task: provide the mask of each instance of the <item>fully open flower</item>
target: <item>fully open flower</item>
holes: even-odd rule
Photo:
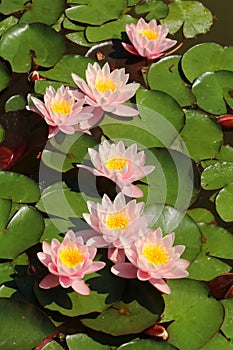
[[[137,110],[123,104],[132,97],[133,97],[140,84],[136,83],[132,83],[126,84],[129,78],[129,74],[125,74],[125,69],[123,68],[113,70],[115,71],[110,72],[110,68],[108,63],[105,64],[102,69],[96,61],[93,65],[89,63],[86,72],[86,82],[81,78],[75,74],[72,75],[74,81],[85,96],[86,103],[96,108],[96,113],[99,113],[99,119],[102,118],[104,111],[112,113],[124,117],[135,116],[139,114]]]
[[[120,192],[116,197],[114,201],[112,202],[107,195],[103,195],[102,204],[89,201],[87,203],[90,214],[86,213],[83,216],[89,225],[97,232],[93,233],[93,237],[88,240],[86,243],[98,247],[109,247],[108,254],[109,259],[115,262],[121,262],[125,260],[124,248],[130,243],[142,236],[146,230],[150,221],[152,220],[153,216],[152,214],[143,215],[144,203],[136,203],[136,200],[131,200],[126,204],[124,195]]]
[[[155,59],[162,56],[166,50],[170,48],[175,45],[177,41],[166,38],[168,31],[166,24],[158,25],[155,19],[152,20],[147,24],[144,19],[140,18],[137,24],[132,23],[126,25],[126,32],[131,43],[132,44],[125,43],[121,43],[126,50],[135,55],[146,57],[149,59]]]
[[[67,87],[61,86],[57,91],[51,86],[46,88],[46,92],[44,96],[44,103],[35,97],[30,97],[35,106],[27,106],[26,108],[35,112],[42,116],[45,120],[49,127],[49,138],[57,134],[59,130],[67,134],[72,134],[76,131],[80,131],[89,133],[89,129],[94,126],[96,121],[92,113],[93,108],[88,107],[83,107],[85,100],[83,94],[80,93],[75,96],[71,93],[71,90]]]
[[[148,229],[146,233],[139,240],[132,242],[129,246],[125,248],[125,253],[130,262],[128,263],[118,263],[112,267],[112,272],[116,275],[125,278],[137,278],[143,281],[148,281],[159,290],[167,294],[170,294],[170,289],[164,280],[165,279],[173,279],[182,278],[188,276],[188,272],[186,270],[189,265],[188,261],[184,259],[179,259],[186,246],[180,245],[172,247],[175,236],[174,232],[163,237],[162,232],[160,228],[156,229],[157,230]]]
[[[90,171],[96,176],[104,176],[110,179],[116,183],[120,188],[123,193],[128,196],[136,198],[143,196],[143,192],[136,186],[131,183],[142,178],[150,173],[154,170],[154,166],[144,166],[146,157],[143,151],[137,153],[137,144],[133,144],[127,148],[125,147],[123,142],[121,141],[116,144],[111,144],[107,141],[104,141],[99,147],[99,152],[98,152],[91,148],[88,149],[89,154],[92,162],[95,167],[95,169],[82,165],[76,165]]]
[[[60,285],[65,288],[72,287],[77,292],[84,295],[90,295],[90,288],[84,283],[83,277],[87,274],[100,270],[105,266],[105,263],[100,261],[93,261],[97,251],[96,247],[89,247],[84,245],[83,238],[76,236],[73,231],[68,231],[64,239],[61,244],[57,239],[52,239],[51,244],[43,241],[43,251],[37,254],[39,259],[48,269],[50,273],[43,278],[39,285],[41,288],[48,289]]]

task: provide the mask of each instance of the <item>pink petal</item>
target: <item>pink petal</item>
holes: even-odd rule
[[[85,283],[84,280],[81,280],[78,279],[74,280],[72,284],[72,288],[78,293],[84,295],[90,295],[91,292],[89,288]]]
[[[130,263],[120,263],[113,266],[112,265],[111,272],[114,274],[120,277],[127,278],[137,278],[137,268]]]
[[[115,263],[121,263],[125,262],[125,254],[124,249],[119,249],[114,247],[112,248],[108,248],[108,259]]]
[[[106,264],[107,263],[105,263],[101,261],[95,261],[86,269],[85,270],[85,275],[88,274],[98,271],[104,268]]]
[[[139,115],[139,111],[131,107],[121,104],[117,104],[112,106],[113,110],[111,112],[122,117],[126,117],[135,116]],[[109,111],[110,111],[108,107],[107,105],[107,107],[103,107],[104,110]]]
[[[130,185],[128,185],[121,188],[122,193],[123,193],[127,196],[133,198],[139,198],[143,197],[144,194],[143,193],[141,189],[136,186],[132,184]]]
[[[140,56],[138,52],[135,47],[127,43],[123,42],[122,41],[122,45],[124,48],[126,50],[132,54],[135,55]]]
[[[59,285],[59,277],[52,274],[49,274],[43,278],[39,285],[39,287],[45,289],[49,289],[55,287]]]
[[[169,287],[166,282],[162,279],[150,279],[149,282],[156,288],[160,291],[166,294],[170,294],[171,292]]]

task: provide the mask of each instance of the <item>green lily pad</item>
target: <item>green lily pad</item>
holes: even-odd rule
[[[71,21],[67,18],[65,18],[63,22],[63,27],[66,29],[77,31],[81,31],[85,32],[84,31],[86,27],[87,26],[77,24]]]
[[[37,202],[40,197],[40,191],[38,185],[31,179],[21,174],[6,171],[4,172],[0,172],[0,197],[4,199],[9,199],[13,201],[19,203],[30,203]]]
[[[46,92],[46,88],[49,88],[47,87],[52,86],[56,91],[61,85],[65,85],[61,82],[56,82],[48,80],[36,80],[35,83],[35,88],[34,86],[35,93],[42,95],[44,95]]]
[[[3,283],[11,281],[13,280],[12,275],[13,275],[15,271],[14,267],[11,262],[7,262],[3,263],[0,263],[0,285],[5,284]]]
[[[2,0],[0,6],[0,13],[2,13],[6,15],[13,13],[17,11],[24,10],[28,7],[26,6],[25,5],[25,0],[18,0],[10,1],[10,2],[7,0]]]
[[[77,87],[72,79],[72,78],[71,74],[74,73],[78,75],[82,78],[85,79],[85,72],[87,68],[88,63],[93,63],[94,61],[92,59],[78,55],[66,55],[61,58],[61,59],[52,69],[45,71],[39,71],[39,74],[44,77],[52,80],[62,82],[66,85]]]
[[[223,304],[225,311],[225,316],[221,329],[224,333],[224,335],[228,338],[233,338],[233,333],[232,329],[233,323],[233,299],[231,298],[227,298],[229,299],[221,300],[222,305]]]
[[[218,155],[217,154],[217,159],[221,162],[232,162],[233,164],[233,147],[232,147],[229,145],[222,145],[222,146]]]
[[[20,209],[17,212],[11,219],[7,225],[0,232],[0,257],[6,259],[13,259],[21,253],[32,246],[36,244],[39,240],[44,228],[44,223],[43,218],[39,212],[35,209],[31,207],[25,205]]]
[[[129,343],[124,344],[117,349],[118,350],[143,350],[173,350],[178,349],[165,342],[161,342],[148,339],[142,339],[140,340],[136,340]]]
[[[102,25],[98,27],[92,26],[88,26],[85,33],[87,38],[90,42],[105,41],[103,40],[114,39],[121,39],[122,32],[125,32],[125,28],[126,24],[135,23],[138,21],[130,15],[123,15],[116,20]]]
[[[40,239],[40,243],[45,241],[50,243],[53,238],[60,240],[58,241],[62,241],[66,232],[71,229],[71,230],[76,231],[74,228],[75,228],[75,226],[71,221],[62,219],[54,218],[47,218],[43,221],[45,221],[45,228],[43,234]]]
[[[0,298],[0,311],[1,315],[4,315],[4,322],[2,322],[1,327],[0,342],[2,349],[7,350],[11,350],[15,348],[19,349],[30,350],[36,346],[41,341],[47,336],[52,333],[56,332],[56,328],[46,315],[36,308],[30,304],[25,303],[17,300],[11,299]]]
[[[185,112],[186,120],[185,125],[180,134],[180,137],[182,141],[177,148],[177,140],[172,148],[177,149],[181,151],[186,154],[197,162],[198,162],[204,159],[213,158],[219,153],[220,148],[222,144],[223,134],[221,129],[216,122],[213,121],[208,115],[196,110],[186,110]]]
[[[7,17],[3,20],[1,22],[0,35],[1,35],[9,28],[14,25],[18,23],[18,19],[13,16],[9,16]],[[0,5],[1,7],[1,3]]]
[[[4,229],[6,226],[7,225],[9,216],[11,212],[12,205],[12,201],[8,199],[2,199],[1,197],[0,202],[0,210],[1,214],[0,221],[0,230]]]
[[[149,21],[156,18],[163,18],[167,16],[168,12],[168,5],[161,0],[149,0],[145,2],[140,2],[135,8],[135,12],[138,14],[143,14],[147,13],[147,15],[145,17],[145,19]]]
[[[172,56],[161,59],[157,62],[152,64],[149,70],[148,75],[148,81],[149,87],[153,90],[158,90],[163,91],[171,96],[183,107],[187,106],[191,106],[195,101],[195,97],[187,83],[183,80],[181,76],[179,71],[179,67],[181,56],[175,55],[177,56]]]
[[[202,233],[204,239],[204,243],[202,243],[202,251],[211,256],[227,259],[233,259],[232,244],[233,246],[233,236],[230,232],[219,226],[217,226],[209,224],[204,224],[200,223],[199,227]],[[218,243],[221,242],[221,244]]]
[[[50,3],[46,0],[33,0],[33,2],[27,4],[27,10],[23,15],[20,20],[20,23],[29,23],[38,22],[50,25],[54,24],[59,18],[65,9],[65,0],[54,0]]]
[[[10,73],[9,71],[4,64],[5,63],[0,62],[0,91],[4,90],[8,85],[10,80]]]
[[[138,333],[153,325],[159,318],[164,306],[163,301],[160,293],[150,284],[136,280],[128,280],[126,283],[126,288],[122,300],[116,303],[111,307],[104,311],[95,318],[84,318],[80,320],[84,325],[92,329],[116,336],[134,333]]]
[[[173,34],[177,32],[183,25],[183,33],[186,38],[192,38],[199,34],[205,34],[209,30],[213,23],[213,19],[212,14],[201,2],[197,1],[175,0],[169,4],[169,11],[168,16],[161,22],[167,25],[170,33]]]
[[[162,212],[159,206],[153,205],[150,209],[150,213],[154,213],[156,218],[158,217],[157,212],[159,212],[159,217],[157,221],[153,224],[153,228],[161,227],[164,235],[175,231],[175,245],[185,245],[185,250],[183,254],[182,253],[182,258],[187,259],[190,263],[194,260],[199,253],[201,248],[201,233],[197,225],[189,216],[184,214],[183,212],[179,211],[172,207],[168,206],[163,208]]]
[[[223,336],[219,333],[217,333],[214,337],[209,340],[204,346],[199,349],[202,350],[220,350],[218,349],[225,350],[232,350],[233,348],[233,343],[231,339],[230,341]]]
[[[220,188],[224,187],[232,182],[233,182],[233,164],[228,162],[218,162],[205,168],[203,172],[202,171],[201,184],[203,188],[203,189],[210,190],[220,189]]]
[[[220,191],[216,197],[215,201],[216,205],[216,209],[219,215],[224,221],[228,222],[233,221],[232,205],[233,199],[233,183],[232,183],[228,185],[221,190]]]
[[[203,43],[194,46],[187,51],[183,56],[181,63],[182,65],[182,69],[187,77],[191,83],[192,82],[201,75],[206,72],[212,72],[220,70],[226,70],[233,71],[233,47],[222,47],[221,45],[214,43]],[[203,61],[203,57],[205,58]]]
[[[221,70],[223,71],[211,72],[207,72],[201,75],[194,83],[192,89],[193,94],[196,96],[198,106],[210,113],[218,115],[227,113],[227,105],[233,108],[233,100],[230,94],[233,86],[233,72],[227,71]]]
[[[0,124],[0,142],[2,142],[4,138],[4,130],[2,126]]]
[[[1,39],[0,50],[0,54],[5,60],[9,61],[14,72],[23,73],[30,71],[33,57],[35,63],[44,67],[50,67],[57,63],[64,53],[65,47],[63,40],[57,32],[47,25],[40,23],[31,23],[29,24],[17,24],[9,28],[3,35]]]
[[[100,25],[108,21],[119,18],[122,12],[127,5],[126,0],[118,0],[117,2],[114,0],[100,0],[97,2],[94,0],[75,0],[75,5],[78,5],[67,9],[66,11],[66,15],[68,19],[83,23],[86,23],[94,25]]]
[[[124,279],[120,279],[111,273],[109,263],[105,268],[96,273],[86,275],[84,279],[91,289],[91,294],[87,296],[82,295],[70,289],[66,289],[59,286],[58,287],[47,290],[42,289],[35,285],[35,294],[40,304],[47,309],[60,312],[61,314],[72,317],[81,315],[85,315],[94,312],[101,312],[107,309],[121,297],[123,293],[125,283]]]
[[[162,317],[162,322],[175,320],[168,327],[169,338],[168,342],[181,350],[194,350],[198,349],[214,336],[219,329],[223,320],[224,314],[222,305],[217,301],[209,296],[209,291],[202,283],[186,279],[181,279],[177,280],[169,280],[168,283],[171,290],[171,295],[164,295],[165,305],[166,305],[164,314]]]
[[[59,345],[56,341],[53,341],[45,345],[42,349],[43,350],[63,350],[64,348]]]
[[[77,350],[75,349],[84,350],[110,350],[110,346],[106,345],[101,345],[103,344],[98,343],[88,336],[88,335],[80,333],[78,334],[68,335],[66,338],[66,340],[69,350]]]
[[[26,103],[26,102],[25,98],[21,95],[14,95],[7,100],[5,104],[5,110],[6,112],[13,111],[21,110],[25,109]]]
[[[66,38],[75,43],[81,46],[88,47],[90,47],[94,45],[94,43],[90,43],[86,38],[84,31],[76,31],[78,32],[73,32],[66,35]]]
[[[205,208],[193,208],[188,210],[187,213],[195,222],[210,223],[216,220],[214,216],[210,211]]]

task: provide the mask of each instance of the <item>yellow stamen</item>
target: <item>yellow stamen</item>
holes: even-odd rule
[[[73,268],[77,266],[84,261],[84,259],[83,254],[79,251],[77,247],[65,247],[60,251],[59,255],[58,255],[61,261],[61,263],[65,265],[70,268]]]
[[[100,79],[96,81],[95,86],[97,90],[101,92],[105,92],[109,90],[111,90],[113,92],[115,91],[117,86],[116,82],[115,82],[108,78],[104,79]]]
[[[115,158],[113,158],[106,161],[105,163],[109,170],[117,170],[121,171],[127,164],[128,162],[125,158],[117,157]]]
[[[106,221],[106,225],[111,229],[123,229],[128,227],[130,218],[129,217],[129,216],[124,213],[126,212],[115,212],[117,213],[109,214],[107,216]]]
[[[144,245],[142,253],[143,256],[146,257],[149,263],[155,265],[161,265],[166,264],[169,260],[169,256],[167,251],[166,248],[160,245],[158,245],[154,243],[150,244],[149,243]]]
[[[61,100],[55,101],[54,101],[52,105],[52,109],[57,115],[57,113],[61,113],[64,116],[68,115],[70,113],[71,109],[71,103],[70,103],[63,99],[59,99]]]
[[[142,35],[147,37],[149,41],[150,40],[156,40],[158,37],[157,31],[156,33],[154,30],[150,30],[148,29],[146,30],[141,31],[141,33]]]

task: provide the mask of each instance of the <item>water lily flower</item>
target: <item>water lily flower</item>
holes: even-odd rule
[[[186,270],[189,265],[188,261],[180,258],[180,257],[186,247],[182,245],[173,246],[175,236],[174,232],[163,237],[162,230],[159,228],[155,230],[149,229],[144,235],[136,241],[132,242],[129,246],[125,248],[125,253],[129,261],[125,263],[119,263],[113,266],[111,270],[115,275],[125,278],[137,278],[143,281],[148,281],[156,288],[160,291],[167,294],[171,293],[170,289],[164,279],[173,279],[182,278],[188,276],[188,272]]]
[[[126,204],[124,195],[120,192],[116,197],[113,203],[106,194],[103,196],[101,204],[90,201],[87,202],[88,208],[90,213],[84,213],[83,216],[86,221],[96,232],[93,232],[93,236],[87,240],[87,244],[97,247],[108,247],[108,258],[114,262],[121,262],[125,260],[124,249],[126,245],[142,236],[153,218],[153,215],[149,214],[143,215],[144,203],[136,203],[136,200],[131,200]]]
[[[145,57],[149,59],[155,59],[162,56],[166,50],[170,48],[175,45],[177,41],[167,38],[166,37],[168,33],[168,29],[166,24],[158,25],[155,19],[152,20],[147,24],[144,19],[140,18],[137,24],[132,23],[130,24],[126,24],[126,32],[131,43],[132,44],[125,43],[121,43],[126,50],[135,55]]]
[[[58,286],[59,284],[64,288],[72,287],[76,292],[85,295],[90,295],[90,290],[82,278],[86,275],[95,272],[101,269],[105,266],[105,263],[100,261],[93,261],[97,251],[96,247],[91,247],[84,244],[83,238],[81,236],[77,236],[74,232],[70,230],[66,234],[63,241],[61,243],[56,239],[52,239],[51,244],[43,241],[43,251],[37,254],[39,259],[48,269],[50,273],[43,278],[39,285],[41,288],[48,289]]]
[[[78,131],[89,133],[89,129],[94,126],[96,121],[94,116],[92,112],[93,108],[82,106],[86,102],[84,97],[82,93],[76,94],[75,98],[71,91],[68,87],[61,86],[57,91],[50,85],[46,90],[44,97],[44,103],[36,97],[30,97],[35,106],[27,106],[26,108],[42,116],[48,125],[49,127],[49,138],[56,135],[59,130],[66,134],[72,134]]]
[[[131,183],[141,179],[153,171],[155,167],[153,166],[144,166],[146,158],[144,151],[138,152],[137,149],[137,144],[133,144],[127,148],[121,140],[116,144],[111,144],[107,141],[104,141],[99,147],[99,153],[90,147],[88,150],[91,160],[91,161],[95,167],[94,169],[84,165],[77,165],[77,167],[86,169],[92,172],[96,176],[103,176],[109,178],[117,184],[125,195],[136,198],[143,196],[143,192],[136,186]]]
[[[76,74],[72,73],[72,78],[83,94],[85,94],[85,100],[88,105],[95,107],[97,113],[99,113],[99,120],[101,119],[105,111],[123,117],[135,116],[139,114],[137,110],[124,104],[128,100],[133,97],[140,84],[136,83],[132,83],[126,84],[129,78],[129,74],[125,74],[125,68],[116,69],[110,72],[109,64],[106,62],[102,69],[99,64],[95,62],[93,65],[89,63],[86,71],[86,82]]]

